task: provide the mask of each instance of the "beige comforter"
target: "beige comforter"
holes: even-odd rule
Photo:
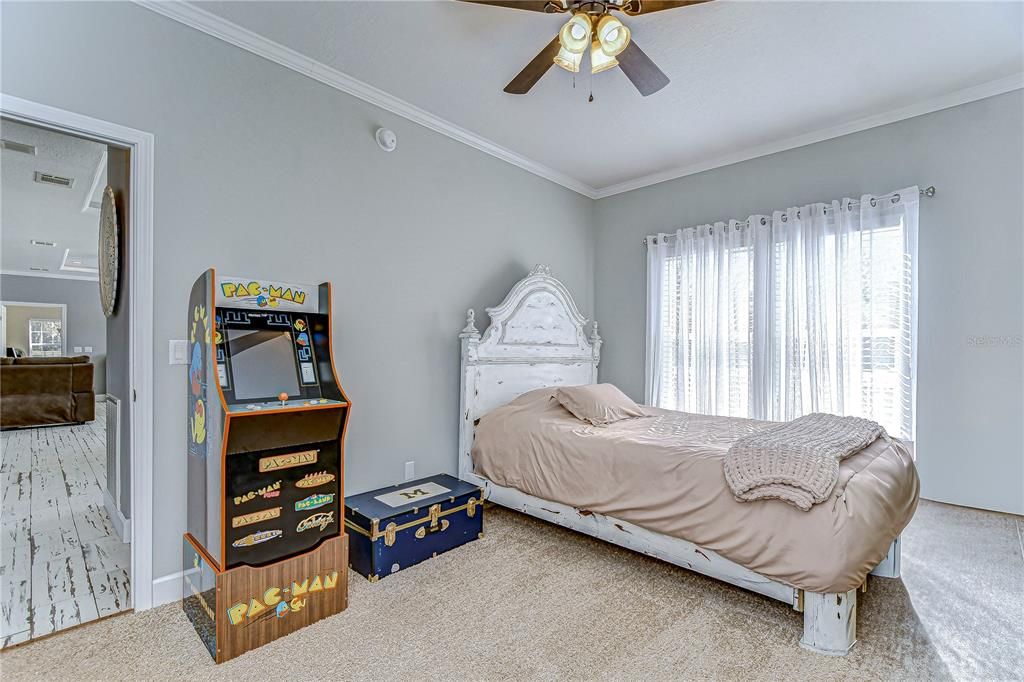
[[[778,500],[740,502],[734,498],[723,475],[723,459],[733,441],[774,423],[753,420],[698,415],[645,407],[647,417],[624,420],[605,427],[592,426],[576,419],[553,398],[554,389],[541,389],[524,395],[480,419],[472,452],[475,472],[493,482],[539,497],[618,518],[656,532],[682,538],[719,554],[762,575],[805,590],[826,593],[845,592],[858,586],[885,555],[891,542],[909,522],[917,506],[920,480],[907,447],[896,439],[888,443],[881,439],[842,461],[838,481],[830,497],[806,512]]]

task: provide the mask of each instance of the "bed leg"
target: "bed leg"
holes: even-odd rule
[[[804,592],[804,631],[800,643],[804,648],[827,655],[840,656],[846,655],[856,642],[856,614],[857,588],[848,592],[835,594]]]
[[[900,578],[900,570],[901,537],[897,536],[893,541],[886,556],[870,573],[872,575],[889,578]]]

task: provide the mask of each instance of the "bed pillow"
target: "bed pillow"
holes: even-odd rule
[[[641,408],[613,384],[605,383],[559,388],[556,393],[556,397],[562,406],[579,419],[595,425],[607,425],[624,419],[645,416]]]

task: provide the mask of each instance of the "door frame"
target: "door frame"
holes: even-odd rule
[[[154,136],[150,133],[6,94],[0,92],[0,115],[9,119],[66,133],[85,136],[104,143],[130,148],[130,178],[129,225],[132,232],[129,241],[129,276],[122,286],[129,286],[129,380],[132,396],[123,396],[129,408],[130,427],[129,452],[131,471],[131,580],[132,606],[137,612],[153,607],[153,361],[154,320],[153,315],[153,250]]]
[[[51,308],[55,307],[61,309],[61,356],[67,356],[67,305],[58,303],[23,302],[19,301],[0,300],[0,304],[5,308],[4,313],[4,336],[0,337],[0,341],[6,347],[6,333],[7,307],[18,307]]]

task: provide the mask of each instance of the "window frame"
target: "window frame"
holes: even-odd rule
[[[58,318],[30,318],[28,322],[28,357],[62,357],[64,354],[65,340],[65,334],[63,320]],[[33,328],[36,323],[55,323],[58,329],[56,333],[57,339],[56,355],[51,354],[55,351],[41,351],[37,354],[34,350],[39,346],[53,347],[54,343],[52,341],[48,343],[41,340],[38,343],[34,341],[33,337],[35,333],[42,335],[53,334],[41,328],[38,332]]]
[[[678,328],[678,314],[671,308],[677,308],[677,304],[667,300],[672,298],[670,294],[675,293],[677,302],[683,288],[681,283],[673,287],[670,283],[674,274],[678,282],[679,270],[678,256],[667,256],[660,264],[662,268],[656,279],[659,285],[662,310],[660,330],[647,329],[658,334],[654,341],[660,348],[661,365],[654,370],[661,377],[656,394],[650,396],[652,404],[669,409],[682,409],[678,404],[668,405],[664,398],[666,389],[673,390],[679,395],[679,383],[686,381],[682,367],[671,359],[680,355],[679,349],[672,349],[671,339],[692,345],[697,339],[688,339],[693,334]],[[861,344],[868,344],[872,353],[880,354],[889,360],[874,363],[876,367],[862,371],[884,373],[885,377],[898,371],[898,329],[893,329],[897,337],[881,334],[870,337],[862,337]],[[899,236],[905,243],[907,226],[901,217],[898,221],[862,230],[864,232],[875,232],[882,238],[891,233]],[[898,400],[908,400],[916,404],[916,389],[913,385],[916,374],[916,350],[912,350],[910,356],[912,381],[908,396],[904,395],[894,396]],[[916,405],[912,409],[910,426],[899,424],[900,429],[909,431],[898,436],[906,442],[914,443],[917,414]],[[748,415],[732,415],[751,418],[766,418],[750,415],[750,406],[755,397],[748,389],[745,399],[737,400],[730,396],[730,404],[747,403]],[[773,259],[778,257],[778,249],[786,244],[785,239],[772,235],[771,246]],[[911,346],[916,348],[917,334],[915,314],[909,316]],[[823,236],[832,239],[840,232],[833,223],[827,227]],[[730,258],[733,251],[749,251],[749,245],[738,245],[728,250]],[[671,325],[673,320],[677,321],[675,333],[665,334],[666,324]],[[916,263],[911,266],[912,287],[916,282]],[[751,359],[746,371],[748,383],[755,359]],[[895,388],[891,389],[902,394],[904,389]],[[801,355],[806,356],[806,349],[801,347]],[[917,296],[918,292],[911,291],[910,297]],[[912,312],[914,303],[908,303]],[[652,344],[649,338],[648,347]]]

